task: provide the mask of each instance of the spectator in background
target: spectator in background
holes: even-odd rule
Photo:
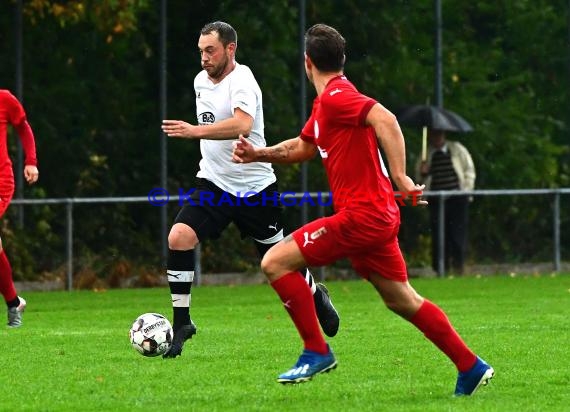
[[[473,190],[476,176],[473,160],[468,150],[459,142],[446,140],[445,131],[430,129],[428,133],[428,141],[429,149],[425,160],[419,159],[417,166],[417,179],[419,183],[424,183],[428,191],[457,190]],[[469,204],[472,200],[471,196],[462,195],[445,198],[444,229],[445,246],[444,251],[444,266],[446,272],[450,270],[459,275],[463,274],[467,247],[468,217]],[[429,197],[431,231],[432,235],[432,267],[438,273],[439,249],[439,210],[441,203],[440,199],[436,197]]]
[[[21,104],[11,92],[0,88],[0,217],[4,216],[13,196],[15,187],[14,174],[11,160],[8,154],[7,133],[9,124],[14,127],[22,143],[25,155],[24,177],[29,184],[35,183],[38,179],[39,174],[37,166],[35,139],[31,128],[27,120],[25,111]],[[13,281],[11,265],[7,257],[0,238],[0,289],[8,308],[8,326],[12,328],[22,326],[22,315],[26,305],[26,301],[18,295]]]

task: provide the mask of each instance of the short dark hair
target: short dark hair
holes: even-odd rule
[[[334,28],[324,24],[315,24],[306,31],[305,36],[305,52],[319,71],[326,72],[337,72],[343,70],[345,59],[345,48],[346,42],[342,35]]]
[[[233,27],[229,24],[225,22],[220,21],[216,21],[207,24],[201,29],[200,34],[205,35],[211,34],[213,32],[217,32],[220,41],[224,47],[231,43],[237,43],[237,33]]]

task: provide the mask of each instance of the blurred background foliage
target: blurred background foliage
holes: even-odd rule
[[[159,58],[160,2],[149,0],[31,0],[23,2],[23,101],[36,136],[41,176],[39,185],[25,189],[25,198],[145,196],[151,188],[160,186],[160,155]],[[471,134],[447,136],[462,142],[472,153],[478,173],[476,189],[569,187],[570,183],[570,30],[569,3],[564,0],[443,2],[443,106],[463,115],[476,129]],[[193,78],[200,69],[197,42],[200,28],[209,21],[226,20],[238,30],[237,60],[251,67],[263,91],[267,138],[269,145],[297,135],[300,129],[301,70],[298,2],[283,0],[264,2],[228,0],[169,0],[168,5],[168,117],[195,121]],[[404,105],[434,101],[434,46],[435,22],[433,2],[365,0],[324,0],[307,2],[306,27],[321,21],[334,26],[348,39],[346,73],[357,87],[393,111]],[[162,273],[159,209],[145,205],[122,204],[118,205],[79,205],[74,208],[75,270],[104,278],[113,273]],[[470,234],[471,262],[501,262],[551,259],[551,199],[519,198],[476,198],[472,208]],[[64,271],[65,212],[62,205],[26,206],[24,226],[16,225],[16,206],[12,206],[2,222],[4,243],[13,263],[16,279],[46,279],[61,276]],[[242,241],[233,228],[217,242],[204,245],[203,270],[220,272],[257,270],[257,260],[251,242]],[[168,191],[193,188],[199,157],[199,142],[168,140]],[[429,235],[426,211],[404,207],[401,244],[411,265],[429,265]],[[15,0],[0,1],[0,87],[14,91],[16,62],[15,39]],[[282,190],[300,190],[300,166],[276,168]],[[403,128],[407,139],[410,175],[420,150],[421,130]],[[328,190],[320,161],[309,162],[309,190]],[[286,210],[289,224],[292,229],[300,224],[299,210]],[[569,230],[563,230],[563,257],[569,259]],[[17,138],[11,132],[10,149],[14,158]],[[308,108],[315,95],[307,84]],[[169,218],[175,217],[178,206],[169,205]],[[563,212],[563,227],[568,228],[570,216]],[[568,209],[566,196],[561,209]]]

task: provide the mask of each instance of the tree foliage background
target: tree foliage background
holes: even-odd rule
[[[39,185],[25,189],[25,198],[145,196],[151,188],[160,186],[160,124],[159,87],[159,0],[31,0],[23,2],[23,101],[36,136],[41,175]],[[570,4],[564,0],[443,2],[443,106],[464,115],[476,130],[472,134],[448,136],[462,141],[473,154],[478,174],[477,189],[569,187],[570,62]],[[168,3],[168,117],[195,121],[193,78],[200,69],[196,44],[201,26],[212,20],[226,20],[238,30],[238,61],[253,68],[263,92],[268,144],[296,136],[300,128],[301,65],[298,2],[283,0],[265,2],[222,0],[217,2],[172,0]],[[334,25],[348,41],[346,72],[358,88],[393,110],[407,104],[422,103],[433,98],[435,16],[432,2],[365,0],[324,0],[307,2],[306,27],[318,22]],[[161,273],[160,249],[161,235],[158,209],[143,204],[97,205],[76,205],[74,213],[76,271],[102,279],[132,273]],[[471,261],[510,261],[550,259],[552,248],[550,199],[519,197],[515,198],[477,198],[471,209]],[[65,209],[60,205],[25,207],[25,225],[18,226],[15,205],[3,219],[3,239],[14,266],[16,279],[39,279],[62,275],[64,266]],[[233,228],[219,242],[203,244],[205,271],[228,271],[256,269],[256,256],[250,243],[241,241]],[[168,190],[191,189],[200,156],[198,142],[168,140]],[[429,236],[426,211],[404,208],[401,243],[411,264],[429,264]],[[15,0],[0,2],[0,87],[15,90]],[[299,166],[277,168],[281,189],[300,190]],[[420,149],[421,131],[405,128],[410,174]],[[309,163],[309,190],[328,190],[319,160]],[[300,224],[297,210],[286,210],[292,228]],[[569,230],[563,230],[563,254],[568,259]],[[14,156],[17,140],[12,132],[9,144]],[[308,107],[315,94],[308,83]],[[568,228],[570,216],[563,212],[563,227]],[[178,206],[171,205],[168,214],[173,219]]]

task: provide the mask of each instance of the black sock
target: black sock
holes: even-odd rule
[[[18,296],[16,296],[16,298],[8,302],[5,303],[7,303],[7,307],[10,308],[16,307],[20,305],[20,300]]]
[[[195,258],[193,249],[184,251],[172,250],[169,249],[167,263],[167,276],[172,300],[173,312],[173,328],[175,333],[181,326],[190,324],[191,320],[190,316],[191,288],[194,277]]]

